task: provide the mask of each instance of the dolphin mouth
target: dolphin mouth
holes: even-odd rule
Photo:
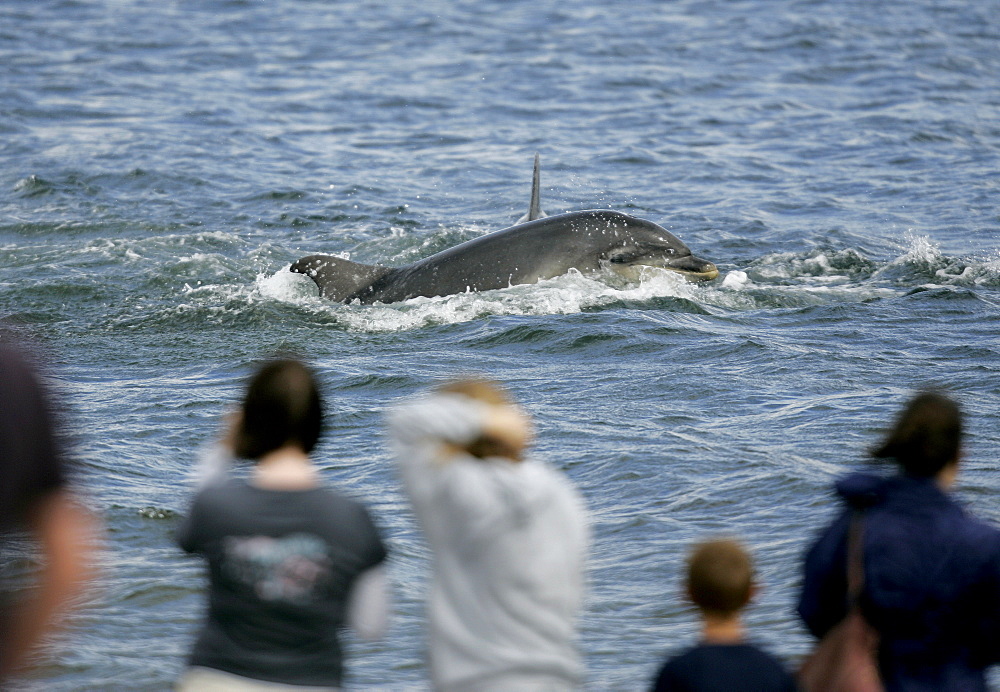
[[[686,279],[693,282],[709,281],[715,279],[719,276],[719,270],[712,262],[700,261],[697,267],[677,266],[665,263],[639,263],[624,265],[614,263],[610,264],[614,271],[630,280],[638,281],[640,276],[639,270],[643,267],[649,267],[668,271],[679,274]]]
[[[680,274],[687,279],[693,281],[706,281],[716,279],[719,275],[719,271],[714,264],[709,263],[702,271],[697,271],[667,266],[660,267]]]
[[[714,263],[690,255],[669,261],[663,264],[662,268],[682,274],[686,278],[693,281],[702,281],[713,280],[719,276],[719,271]]]

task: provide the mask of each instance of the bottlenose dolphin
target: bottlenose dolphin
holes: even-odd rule
[[[708,280],[716,278],[719,272],[713,263],[693,256],[689,248],[675,236],[655,223],[612,210],[588,210],[545,216],[538,203],[539,174],[536,156],[532,201],[527,215],[531,220],[471,240],[405,266],[391,267],[361,264],[331,255],[313,255],[301,258],[291,265],[290,270],[311,277],[324,298],[340,302],[391,303],[419,296],[431,297],[504,288],[519,284],[528,284],[562,275],[573,269],[583,272],[596,272],[609,268],[635,280],[641,266],[651,266],[677,272],[692,280]]]

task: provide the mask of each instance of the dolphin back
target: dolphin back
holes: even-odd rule
[[[316,283],[322,297],[336,301],[349,301],[367,294],[374,283],[394,270],[387,267],[362,264],[331,255],[311,255],[298,260],[289,267],[290,271],[303,274],[309,277]]]

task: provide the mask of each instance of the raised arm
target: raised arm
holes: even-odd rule
[[[484,540],[505,527],[505,523],[520,515],[524,499],[523,474],[514,472],[520,463],[514,459],[477,459],[466,450],[469,445],[485,437],[502,442],[517,451],[525,446],[531,435],[531,422],[517,407],[509,405],[492,405],[461,395],[450,393],[436,393],[407,402],[391,412],[388,421],[398,468],[404,487],[425,530],[433,523],[459,540]],[[439,519],[445,516],[462,518],[461,522]]]
[[[464,396],[452,394],[430,394],[410,401],[392,410],[388,416],[389,431],[397,451],[408,451],[425,446],[454,445],[458,446],[470,443],[481,435],[489,406]]]
[[[393,410],[389,415],[389,428],[397,453],[413,452],[430,447],[435,448],[439,455],[446,456],[483,437],[500,441],[513,449],[522,450],[530,440],[532,433],[530,419],[515,405],[490,405],[462,395],[447,393],[438,393],[416,399]],[[413,457],[407,456],[400,459],[403,464],[414,461]]]

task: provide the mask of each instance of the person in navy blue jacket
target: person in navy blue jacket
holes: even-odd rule
[[[860,602],[862,613],[880,635],[879,666],[886,690],[912,692],[987,691],[986,668],[1000,661],[1000,530],[964,511],[949,492],[957,476],[961,456],[962,416],[958,404],[942,394],[927,391],[910,400],[882,445],[871,452],[875,457],[895,459],[901,473],[890,478],[857,472],[838,481],[835,487],[845,507],[808,552],[798,612],[811,632],[820,638],[846,615],[846,534],[853,512],[863,511],[864,533],[864,587]]]

